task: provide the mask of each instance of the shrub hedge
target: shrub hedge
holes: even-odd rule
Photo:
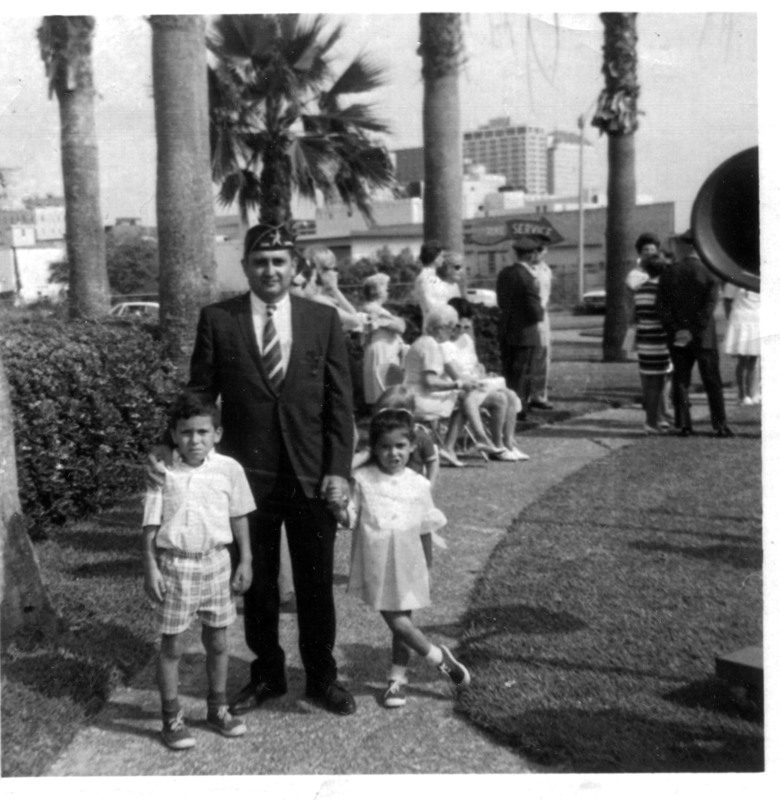
[[[8,376],[15,419],[16,449],[21,501],[33,538],[41,538],[50,526],[77,519],[142,488],[143,477],[140,465],[150,445],[164,432],[164,412],[178,386],[175,367],[162,359],[154,327],[115,320],[100,322],[69,322],[58,318],[8,317],[2,327],[2,356]],[[479,356],[489,371],[500,371],[496,334],[497,309],[474,305],[474,327]],[[368,413],[362,399],[362,344],[352,336],[348,342],[357,412]],[[388,308],[408,321],[404,339],[411,343],[420,335],[421,317],[417,305],[390,302]]]
[[[5,322],[0,347],[9,382],[15,422],[16,452],[21,505],[30,523],[33,537],[42,537],[49,526],[86,515],[111,503],[116,498],[141,489],[144,481],[140,464],[151,443],[158,439],[164,427],[164,411],[178,385],[174,366],[162,360],[152,328],[112,322],[64,322],[53,319]]]

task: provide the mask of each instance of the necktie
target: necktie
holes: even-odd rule
[[[280,343],[273,319],[276,306],[272,304],[266,305],[267,317],[263,332],[263,352],[262,357],[265,369],[271,384],[276,393],[280,392],[284,376]]]

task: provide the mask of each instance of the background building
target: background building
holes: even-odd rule
[[[464,133],[463,156],[472,163],[485,165],[489,173],[505,175],[508,186],[524,189],[531,194],[543,194],[547,192],[547,133],[543,128],[525,125],[513,126],[509,117],[502,117],[493,119],[476,130]]]
[[[577,196],[579,191],[580,145],[580,134],[563,131],[553,131],[548,135],[547,158],[547,195]],[[583,190],[586,197],[597,191],[600,187],[594,146],[585,139],[582,148]]]

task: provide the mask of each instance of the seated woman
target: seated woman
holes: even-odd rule
[[[344,332],[359,332],[363,330],[365,319],[364,315],[357,311],[338,288],[338,268],[335,255],[330,249],[322,245],[315,245],[306,248],[303,255],[309,269],[310,278],[302,290],[303,296],[321,303],[333,306],[337,310]],[[304,268],[298,275],[306,275],[308,269]]]
[[[478,381],[457,378],[445,360],[441,345],[450,339],[457,320],[457,313],[451,306],[439,306],[431,309],[424,323],[424,332],[412,345],[406,355],[404,384],[415,392],[415,407],[417,416],[426,418],[449,418],[450,422],[443,446],[440,450],[441,458],[454,466],[463,466],[454,453],[453,448],[461,426],[466,405],[461,408],[461,397],[478,388]],[[489,454],[496,454],[503,451],[491,443],[485,432],[477,408],[476,419],[469,419],[479,448]]]
[[[451,341],[442,345],[445,355],[445,361],[459,378],[478,380],[481,387],[464,397],[464,413],[469,420],[483,408],[488,412],[490,421],[489,425],[494,445],[504,451],[490,455],[494,460],[507,461],[529,460],[529,456],[516,447],[515,436],[516,420],[522,404],[517,394],[506,386],[505,379],[500,376],[487,374],[476,353],[472,323],[473,311],[467,300],[460,298],[452,298],[449,303],[458,313],[458,321]],[[465,407],[474,405],[474,409]]]
[[[385,309],[383,304],[387,301],[390,277],[384,273],[378,273],[366,278],[363,283],[365,303],[362,310],[367,317],[365,330],[366,336],[363,359],[363,375],[364,397],[367,404],[373,405],[388,385],[401,384],[403,378],[403,360],[407,348],[401,336],[405,330],[406,324],[404,320]]]

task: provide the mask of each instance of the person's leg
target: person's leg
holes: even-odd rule
[[[251,683],[255,686],[262,682],[269,683],[278,694],[286,692],[285,663],[285,654],[279,643],[279,596],[278,581],[280,562],[280,532],[282,520],[272,503],[266,503],[267,513],[255,512],[249,516],[250,541],[252,552],[253,582],[243,596],[245,638],[248,648],[257,656],[251,665]]]
[[[333,594],[333,559],[337,522],[322,500],[305,498],[302,488],[298,488],[288,499],[285,519],[297,605],[299,636],[299,648],[306,675],[306,690],[308,695],[317,695],[335,682],[337,675],[336,664],[332,654],[336,632],[336,615]]]
[[[513,386],[511,387],[518,395],[522,404],[522,410],[528,412],[531,395],[532,372],[534,360],[539,349],[537,346],[516,348],[516,355],[515,368],[517,375],[517,387]]]
[[[228,666],[228,653],[226,627],[215,628],[203,624],[201,634],[201,638],[206,654],[206,668],[208,687],[208,705],[226,705],[226,690]]]
[[[448,463],[454,466],[463,466],[455,454],[455,447],[465,419],[463,412],[459,404],[452,413],[449,420],[448,426],[440,452],[440,456]]]
[[[466,393],[462,401],[462,409],[471,430],[477,442],[482,448],[489,447],[495,449],[484,427],[481,416],[480,409],[484,399],[484,393],[477,391],[472,391]]]
[[[664,378],[664,374],[652,375],[643,375],[645,392],[644,399],[646,426],[653,429],[658,429],[659,417],[659,411],[661,396],[663,390]]]
[[[507,406],[504,424],[502,432],[502,444],[510,450],[516,449],[515,435],[517,420],[517,415],[521,409],[520,399],[515,392],[509,389],[503,391],[507,401]]]
[[[735,379],[737,387],[738,397],[739,402],[743,402],[750,394],[747,389],[746,373],[747,369],[746,357],[738,355],[735,370]]]
[[[174,702],[178,704],[179,666],[181,656],[183,651],[182,640],[182,634],[163,634],[158,662],[157,676],[163,707]]]
[[[505,391],[493,390],[485,398],[481,406],[489,412],[489,420],[490,434],[493,444],[498,448],[502,448],[506,447],[503,434],[505,429],[508,411],[508,400]],[[511,419],[516,422],[516,411],[515,416]]]
[[[754,403],[759,403],[761,395],[759,373],[759,356],[746,356],[747,363],[746,367],[745,384],[748,395]]]
[[[695,358],[691,347],[672,347],[671,356],[674,369],[673,376],[673,399],[675,411],[675,427],[684,432],[690,432],[692,428],[690,413],[689,391],[692,369]]]
[[[719,368],[719,356],[717,348],[698,349],[696,356],[700,375],[707,395],[712,427],[716,431],[727,426],[727,422],[721,378]]]

